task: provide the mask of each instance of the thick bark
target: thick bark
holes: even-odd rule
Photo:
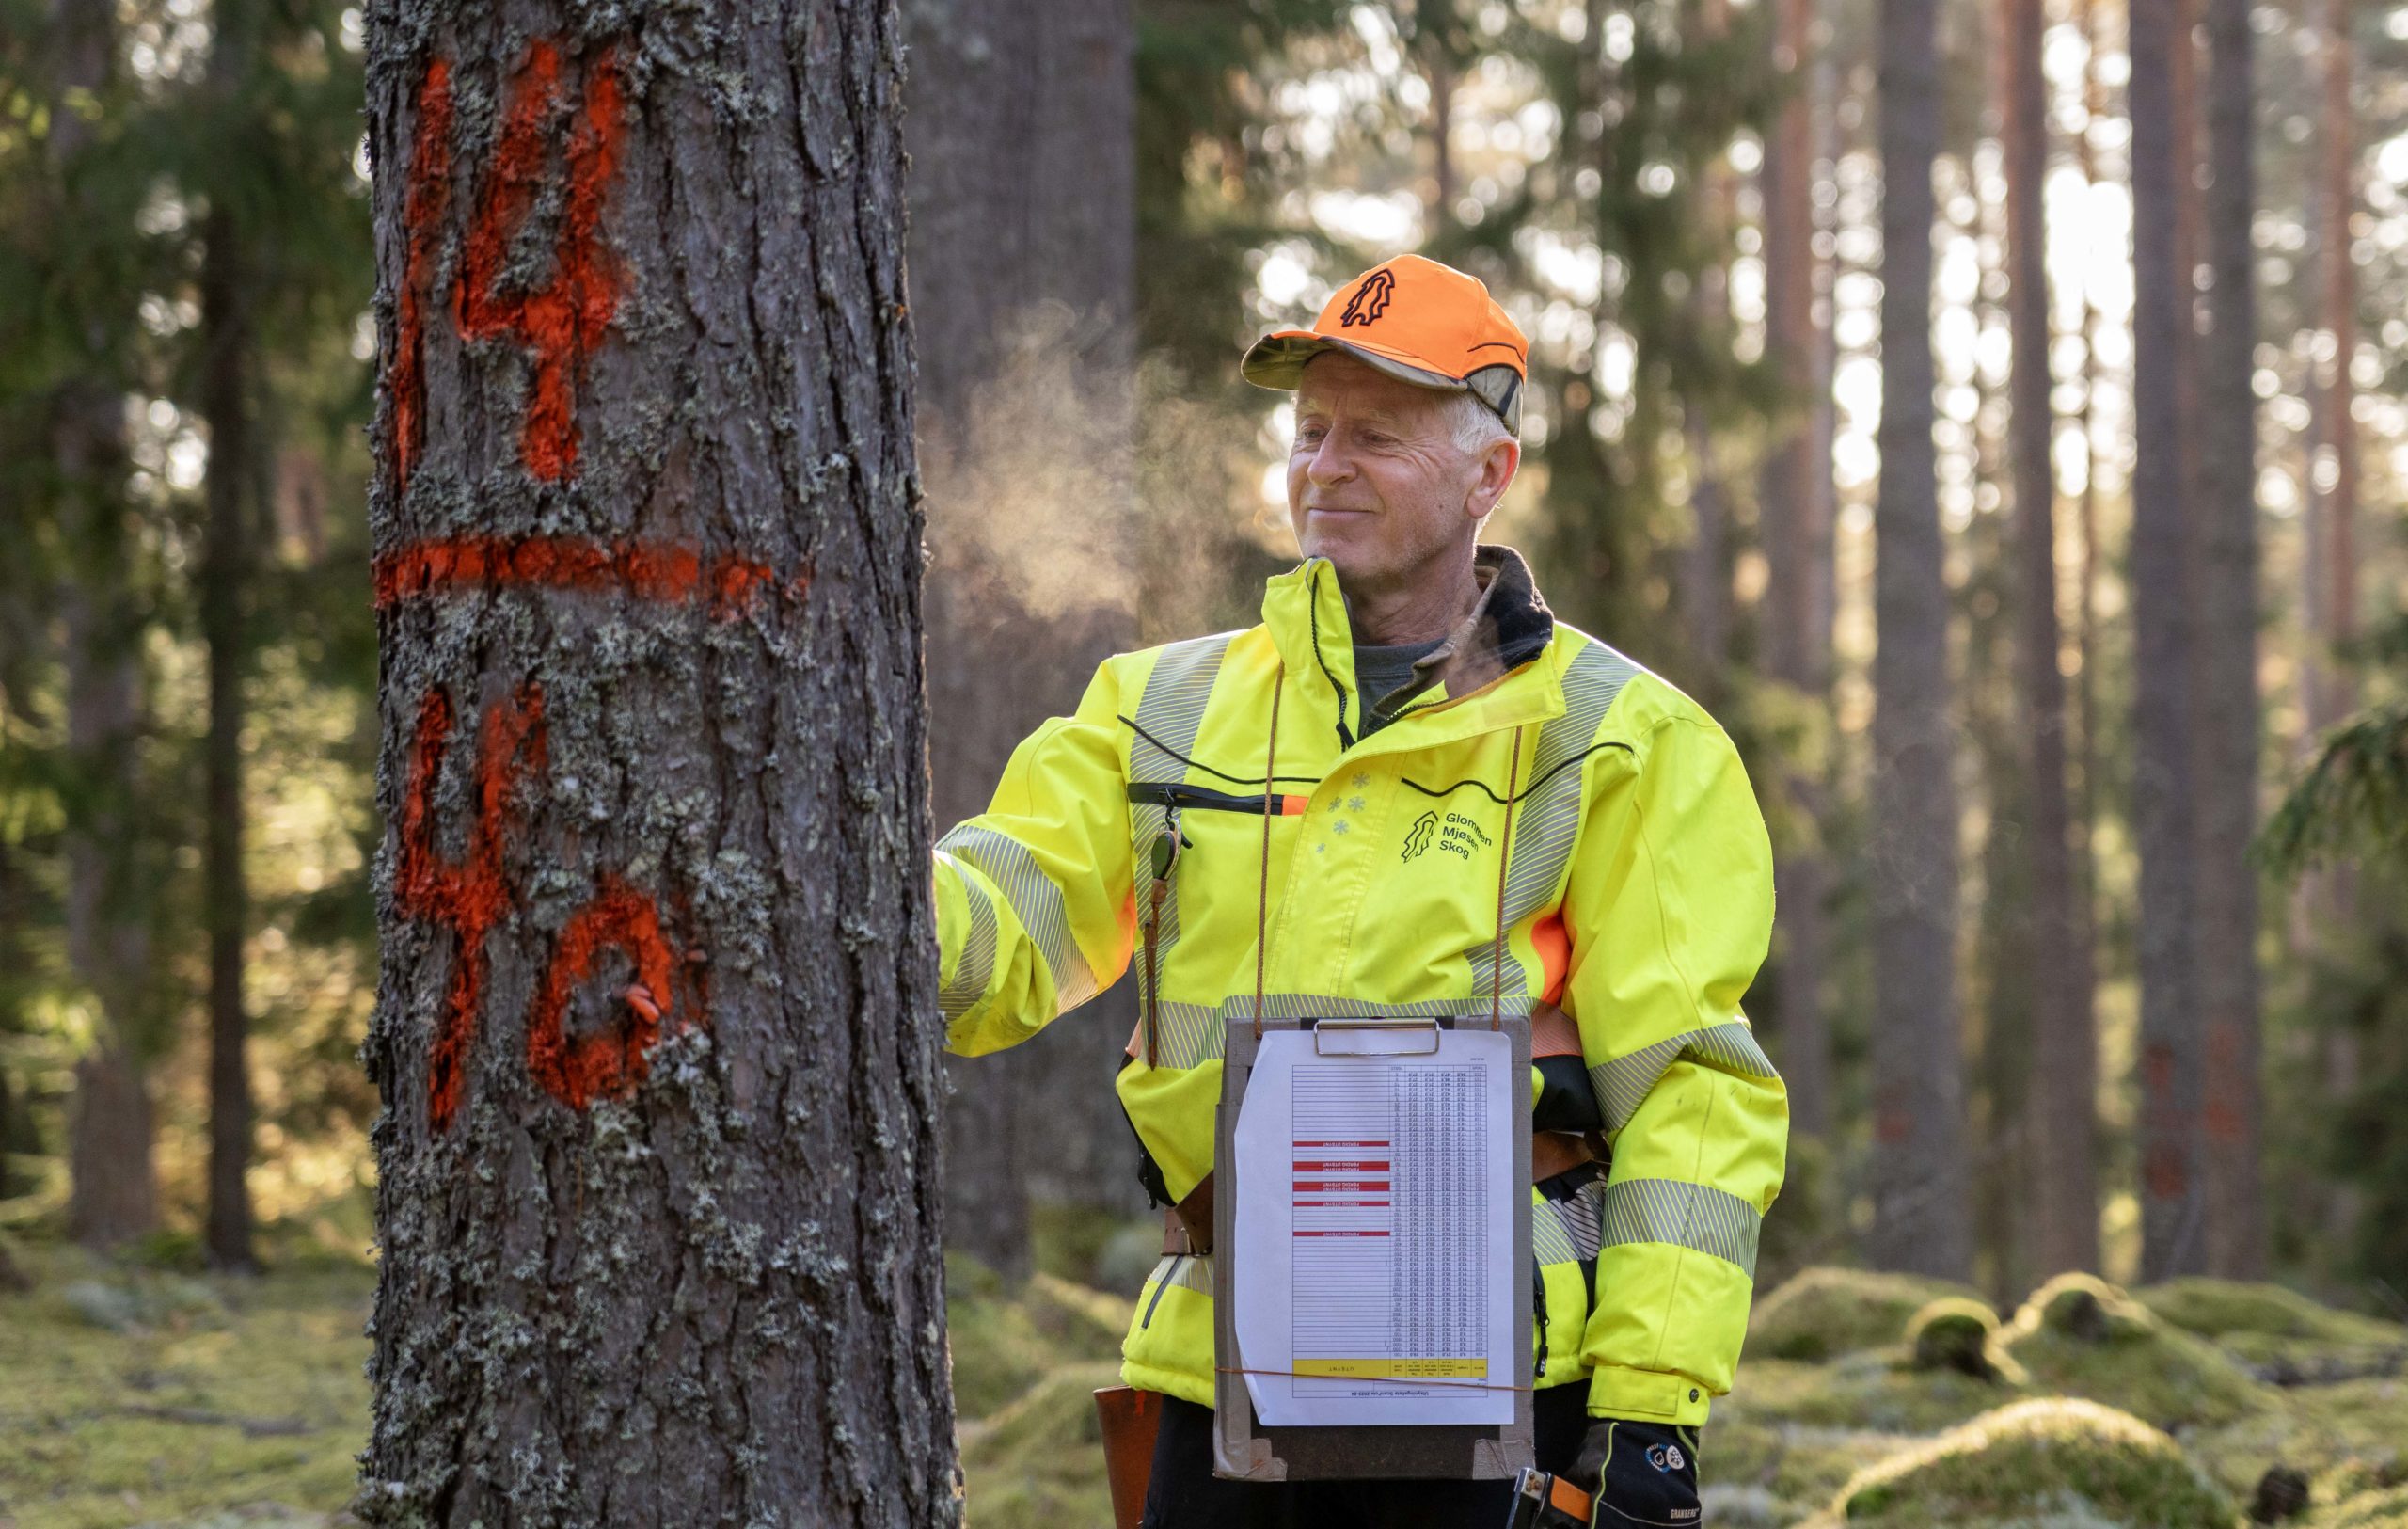
[[[71,967],[99,1005],[95,1047],[77,1064],[69,1134],[69,1232],[87,1247],[110,1248],[156,1229],[158,1215],[151,1116],[139,1034],[142,981],[149,955],[146,925],[139,915],[130,819],[142,714],[138,613],[131,588],[123,404],[104,358],[95,355],[89,372],[67,381],[52,399],[51,450],[63,484],[61,529],[68,554],[67,583],[60,593],[66,651],[68,758],[76,785],[62,836],[68,868],[67,942]],[[109,0],[55,0],[51,36],[58,49],[55,83],[61,92],[103,90],[113,72],[117,34]],[[63,171],[88,144],[92,128],[83,113],[60,107],[47,146],[55,167]]]
[[[1777,0],[1772,41],[1788,93],[1766,143],[1763,174],[1767,341],[1796,411],[1766,458],[1758,496],[1769,574],[1764,602],[1766,657],[1773,676],[1811,698],[1828,693],[1830,613],[1822,597],[1831,545],[1830,390],[1824,325],[1816,320],[1814,185],[1817,116],[1823,104],[1814,43],[1815,0]],[[1829,1134],[1832,1113],[1829,1021],[1821,1000],[1829,937],[1830,869],[1818,844],[1808,840],[1792,849],[1777,867],[1780,1063],[1789,1092],[1794,1131],[1815,1139]],[[1791,771],[1782,784],[1802,818],[1819,822],[1823,782],[1805,772]]]
[[[201,406],[210,433],[211,454],[206,487],[207,540],[199,570],[200,625],[208,649],[209,727],[205,742],[204,921],[209,947],[210,1105],[206,1247],[212,1264],[230,1270],[257,1267],[246,1174],[251,1154],[254,1109],[247,1069],[243,964],[248,904],[243,867],[244,808],[242,779],[243,680],[247,660],[247,586],[251,559],[248,521],[256,503],[250,469],[255,456],[250,383],[255,356],[254,276],[238,219],[230,207],[214,208],[204,224],[205,260],[201,277]],[[222,90],[240,80],[247,52],[230,17],[242,8],[220,1],[211,87]]]
[[[2257,832],[2258,748],[2255,342],[2253,45],[2249,0],[2206,0],[2212,65],[2209,104],[2209,162],[2212,176],[2206,213],[2211,324],[2201,343],[2201,497],[2197,502],[2196,685],[2200,855],[2197,904],[2198,992],[2205,1039],[2202,1089],[2209,1269],[2222,1277],[2255,1280],[2266,1272],[2265,1218],[2261,1179],[2260,1000],[2258,881],[2250,852]]]
[[[1129,0],[908,0],[912,49],[911,287],[920,359],[918,407],[929,494],[931,565],[927,651],[932,783],[938,827],[984,809],[1014,745],[1049,714],[1068,712],[1100,660],[1134,634],[1118,589],[1127,556],[1117,531],[1130,492],[1134,283],[1134,31]],[[1071,1071],[1093,1090],[1107,1074],[1064,1053],[1116,1050],[1133,1023],[1125,987],[1057,1034],[1002,1056],[948,1063],[947,1244],[1014,1276],[1030,1266],[1028,1185],[1037,1166],[1022,1144],[1045,1142],[1052,1156],[1069,1133],[1129,1139],[1107,1089],[1072,1114],[1047,1113],[1046,1075]]]
[[[937,1525],[959,1521],[942,1297],[939,1044],[919,650],[920,539],[904,275],[899,24],[885,3],[517,8],[507,25],[484,8],[382,0],[367,15],[383,387],[371,510],[383,651],[379,1000],[364,1054],[387,1107],[375,1128],[381,1258],[361,1510],[374,1523]]]
[[[2201,1061],[2192,941],[2196,859],[2192,739],[2192,625],[2184,544],[2188,527],[2182,395],[2190,346],[2191,279],[2177,263],[2185,127],[2170,74],[2190,45],[2178,23],[2179,0],[2131,0],[2130,101],[2133,219],[2136,450],[2129,568],[2134,629],[2132,818],[2141,858],[2138,963],[2142,988],[2139,1141],[2144,1282],[2204,1271],[2206,1248],[2200,1140]]]
[[[2040,0],[2011,0],[2005,16],[2006,106],[2004,117],[2011,351],[2010,454],[2013,483],[2019,710],[2023,740],[2024,955],[2035,1031],[2029,1052],[2034,1068],[2026,1090],[2031,1255],[2039,1277],[2068,1269],[2097,1269],[2099,1261],[2095,1111],[2097,1048],[2091,981],[2077,915],[2067,784],[2067,707],[2058,627],[2050,327],[2043,203],[2049,96],[2040,60],[2045,19]]]
[[[1971,1271],[1971,1241],[1956,961],[1958,833],[1948,664],[1948,605],[1936,493],[1931,335],[1933,169],[1941,131],[1935,0],[1882,0],[1878,72],[1882,178],[1882,408],[1877,438],[1881,465],[1876,516],[1878,547],[1871,868],[1874,935],[1875,1217],[1866,1251],[1876,1266],[1963,1279]]]

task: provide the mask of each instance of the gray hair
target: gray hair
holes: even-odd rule
[[[1444,395],[1442,412],[1456,445],[1467,454],[1477,455],[1497,439],[1510,438],[1512,434],[1496,412],[1475,393],[1466,390]]]

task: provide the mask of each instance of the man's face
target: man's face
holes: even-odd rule
[[[1510,479],[1518,453],[1509,439],[1474,454],[1458,445],[1447,412],[1448,394],[1394,379],[1344,354],[1323,353],[1307,363],[1296,397],[1296,424],[1287,480],[1291,521],[1304,555],[1329,558],[1343,581],[1364,587],[1398,581],[1470,539]]]

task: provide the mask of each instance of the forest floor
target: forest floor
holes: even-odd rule
[[[2082,1279],[2055,1282],[2004,1321],[1960,1290],[1896,1277],[1814,1269],[1760,1299],[1736,1392],[1719,1406],[1703,1438],[1709,1522],[1719,1529],[1834,1529],[1840,1523],[1999,1529],[2230,1529],[2305,1486],[2305,1529],[2408,1529],[2408,1329],[2327,1310],[2273,1287],[2187,1282],[2133,1295]],[[0,1295],[0,1529],[86,1529],[129,1525],[280,1529],[343,1524],[369,1401],[362,1371],[372,1267],[325,1253],[285,1258],[269,1276],[241,1281],[93,1259],[53,1245],[17,1243],[18,1259],[37,1280],[31,1294]],[[1117,1382],[1116,1354],[1128,1301],[1042,1272],[1014,1289],[973,1264],[949,1266],[953,1356],[971,1521],[980,1529],[1101,1529],[1110,1521],[1090,1392]]]

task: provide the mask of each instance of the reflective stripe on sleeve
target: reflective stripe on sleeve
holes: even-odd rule
[[[952,980],[941,985],[940,1012],[949,1026],[980,998],[992,980],[997,948],[998,922],[991,900],[978,881],[965,873],[960,878],[969,915],[969,927]],[[962,870],[961,862],[941,851],[939,854]]]
[[[1608,1132],[1619,1131],[1631,1118],[1672,1062],[1685,1057],[1748,1077],[1769,1080],[1779,1075],[1744,1021],[1734,1021],[1673,1036],[1630,1054],[1590,1068],[1590,1075]]]
[[[1085,1001],[1098,990],[1094,978],[1073,939],[1061,891],[1043,872],[1026,848],[1003,834],[974,823],[964,823],[942,837],[937,848],[984,874],[1001,892],[1034,942],[1052,975],[1057,995],[1057,1013]]]
[[[1735,1265],[1753,1278],[1763,1215],[1747,1201],[1709,1186],[1666,1179],[1637,1179],[1608,1185],[1603,1199],[1603,1225],[1599,1247],[1658,1242],[1701,1251]]]

